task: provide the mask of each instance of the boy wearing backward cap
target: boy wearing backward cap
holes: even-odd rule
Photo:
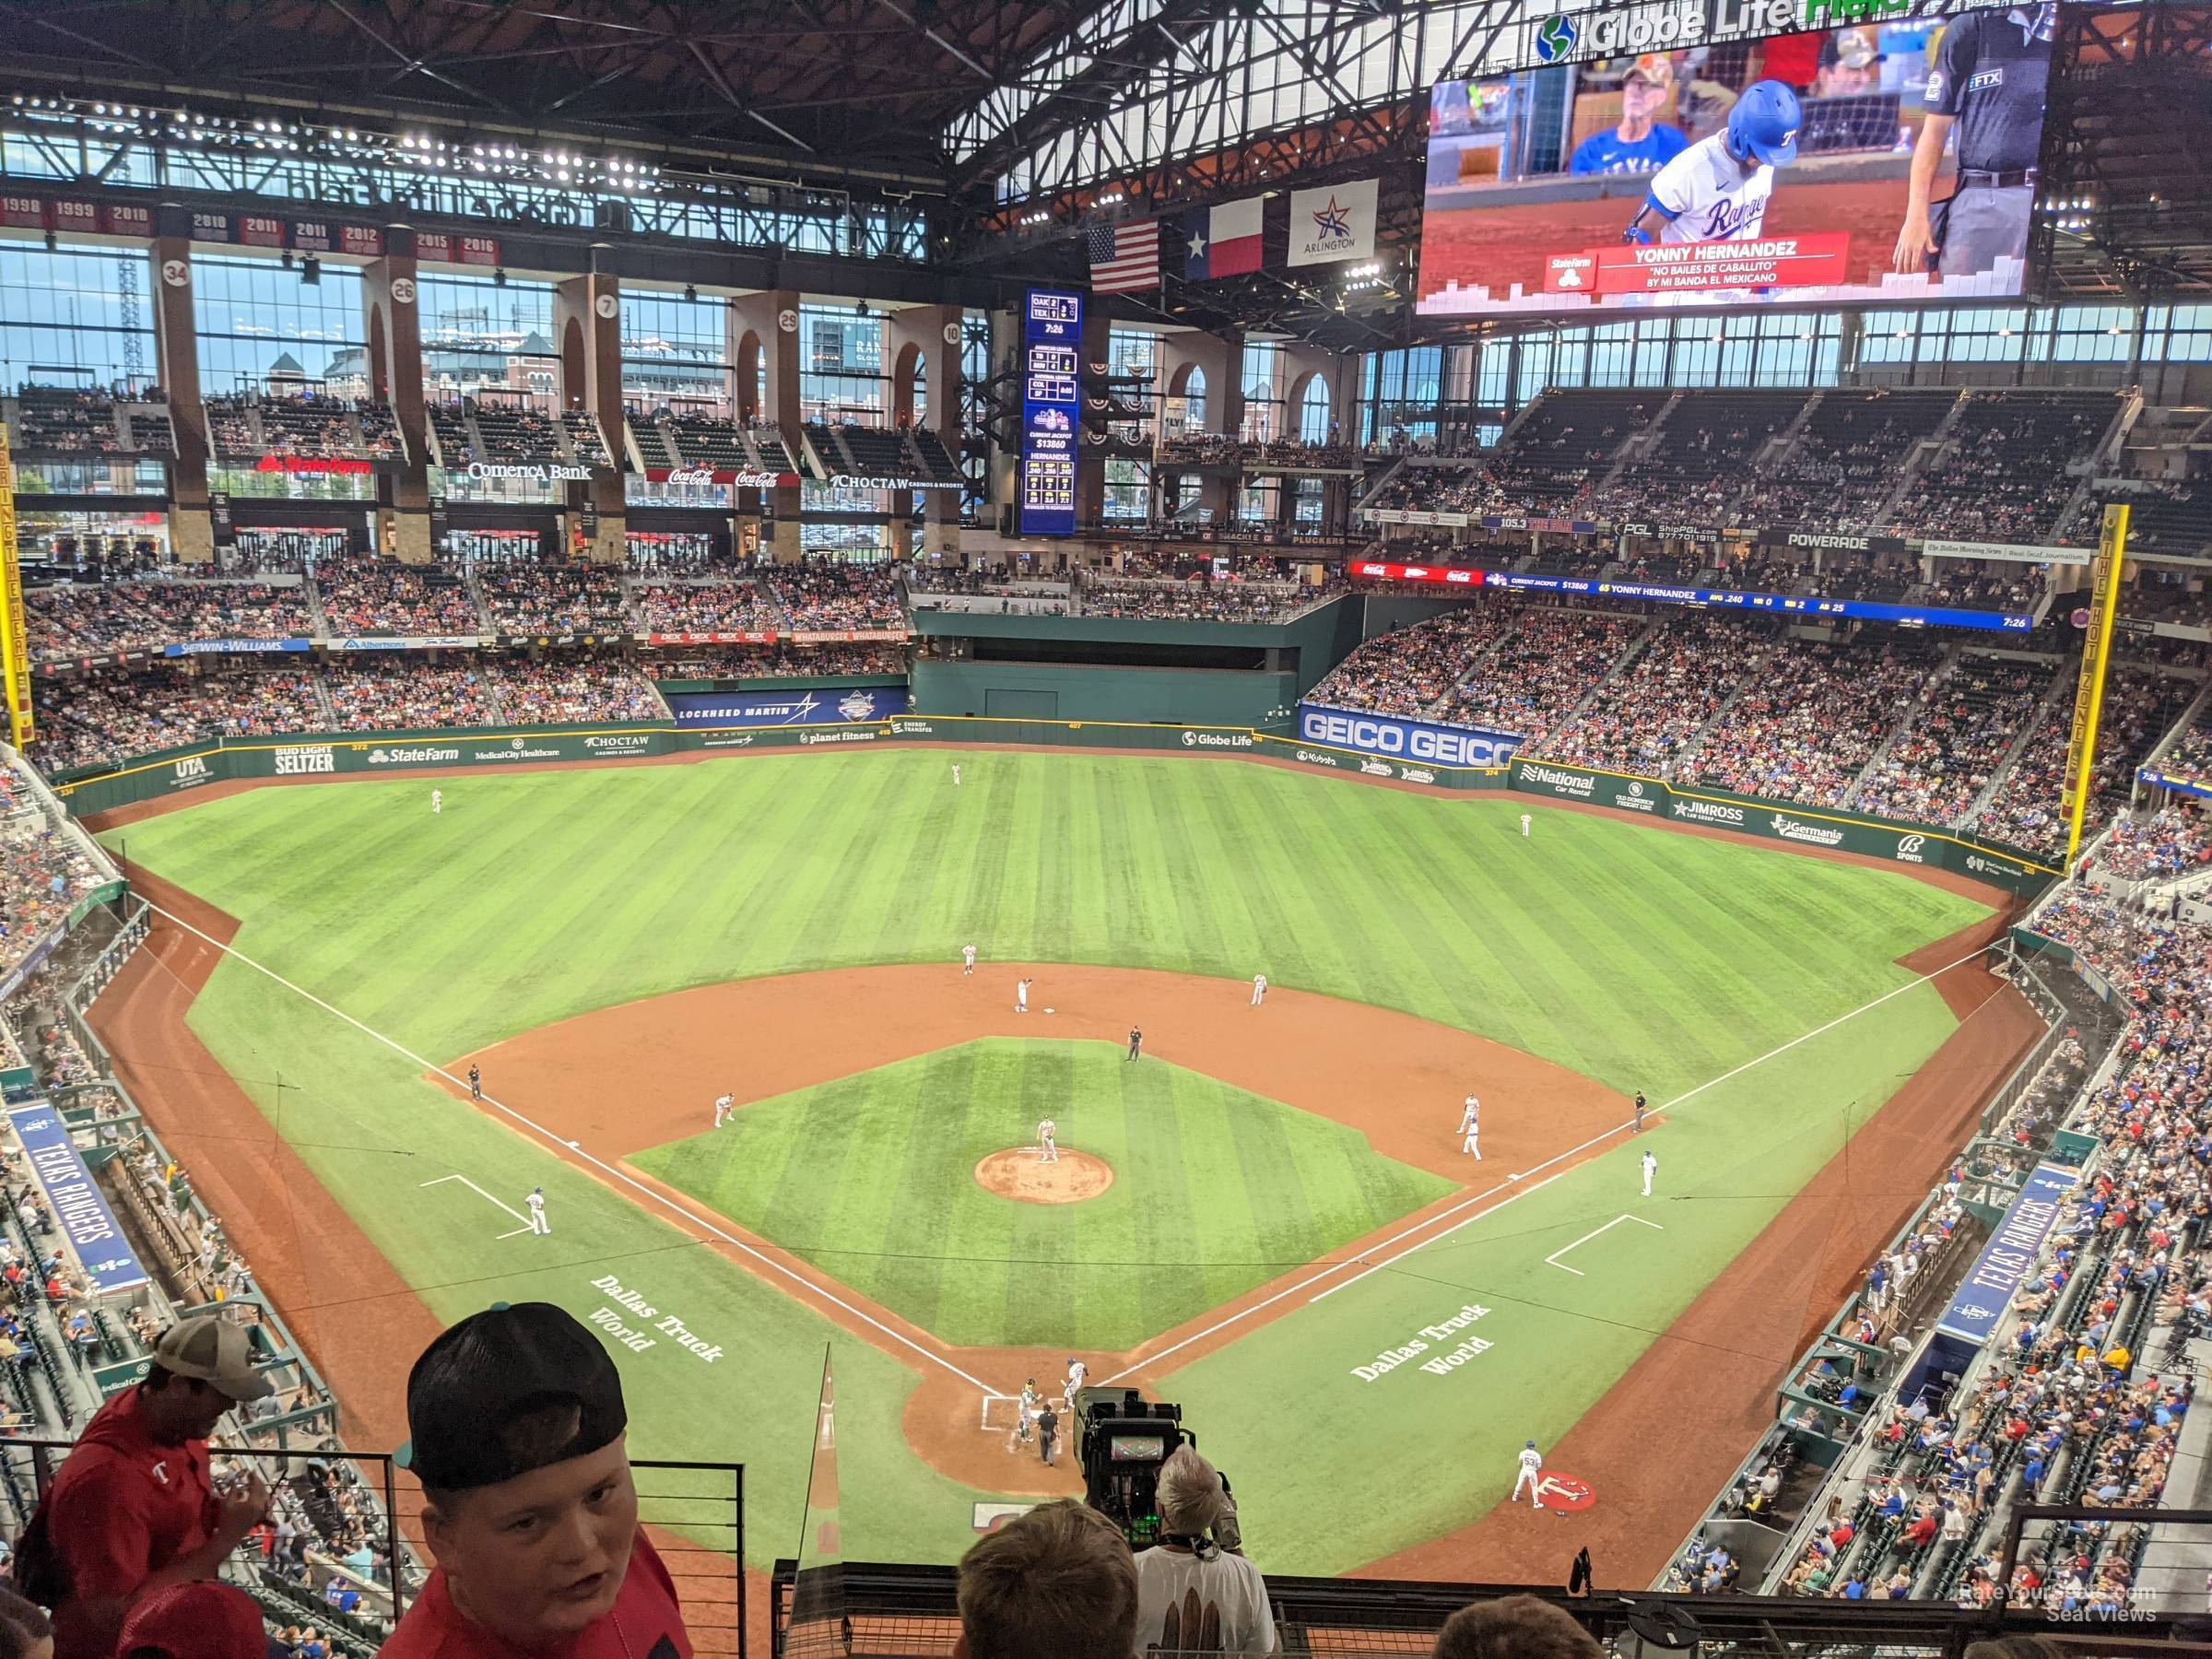
[[[616,1366],[596,1336],[564,1311],[548,1303],[498,1304],[445,1331],[418,1359],[410,1375],[406,1400],[411,1441],[398,1457],[425,1488],[424,1532],[438,1567],[382,1651],[382,1659],[512,1659],[524,1654],[559,1654],[561,1659],[690,1659],[692,1650],[669,1571],[638,1525],[638,1501],[625,1447],[626,1412]]]

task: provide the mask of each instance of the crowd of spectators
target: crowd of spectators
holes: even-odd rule
[[[1877,815],[1934,824],[1953,823],[1974,804],[2051,684],[2053,670],[2047,665],[1976,656],[1964,658],[1929,691],[1927,705],[1857,788],[1853,805]]]
[[[2018,614],[2029,612],[2040,602],[2049,583],[2046,572],[2038,566],[2002,561],[1947,560],[1936,561],[1936,578],[1926,585],[1925,601],[1935,606],[1962,608],[1994,609]]]
[[[1093,617],[1254,622],[1279,621],[1343,589],[1341,581],[1313,588],[1292,582],[1215,577],[1201,572],[1180,580],[1156,580],[1092,572],[1083,581],[1080,604],[1083,614]]]
[[[1358,648],[1307,695],[1310,700],[1335,708],[1406,717],[1428,716],[1491,647],[1514,628],[1524,612],[1513,603],[1474,599],[1448,613],[1369,641]]]
[[[1746,676],[1745,634],[1738,619],[1692,615],[1664,623],[1628,665],[1604,680],[1573,716],[1552,728],[1533,751],[1545,759],[1663,776]]]
[[[484,672],[478,666],[441,662],[395,662],[378,657],[334,664],[326,670],[324,685],[337,730],[389,730],[502,724],[502,712]]]
[[[101,877],[76,837],[47,821],[43,815],[11,812],[6,830],[0,832],[0,972],[12,971],[47,932],[63,924],[75,904],[100,883]],[[11,797],[20,791],[11,773],[1,773]]]
[[[576,723],[665,719],[667,712],[653,688],[630,665],[609,657],[586,662],[497,660],[489,667],[496,696],[509,724]]]
[[[649,632],[713,632],[776,630],[789,627],[783,612],[763,582],[752,579],[637,580],[632,591],[644,628]]]
[[[465,636],[480,634],[487,625],[461,574],[442,565],[412,565],[382,559],[348,557],[319,562],[313,578],[325,624],[333,636]]]
[[[821,559],[810,559],[799,563],[761,567],[795,630],[876,630],[904,629],[906,623],[893,565]]]
[[[1876,641],[1847,643],[1782,639],[1766,641],[1747,669],[1746,688],[1674,773],[1677,780],[1810,806],[1838,806],[1873,755],[1900,724],[1940,660],[1940,651],[1914,636],[1891,634]]]
[[[2212,821],[2194,800],[2178,799],[2140,819],[2121,818],[2100,851],[2097,863],[2103,871],[2122,880],[2164,882],[2212,867]]]
[[[129,674],[96,673],[74,678],[39,680],[33,695],[41,724],[36,759],[49,773],[83,766],[111,764],[135,755],[219,737],[307,732],[324,727],[312,674],[282,670],[197,674],[164,668]]]
[[[2069,465],[2087,457],[2112,420],[2114,406],[2111,397],[1977,394],[1968,401],[1941,452],[1916,478],[1888,520],[1903,535],[2027,544],[2043,544],[2058,526],[2058,518],[2082,482]]]
[[[888,642],[839,642],[803,645],[779,642],[773,645],[730,644],[673,648],[648,660],[649,677],[658,679],[783,678],[900,675],[909,671],[904,646]]]
[[[16,454],[33,457],[79,456],[88,458],[119,453],[124,451],[115,408],[117,398],[108,392],[25,385],[18,393],[18,429],[10,436]]]
[[[1903,461],[1941,417],[1933,400],[1921,395],[1891,401],[1884,396],[1861,397],[1830,394],[1806,430],[1781,455],[1753,477],[1737,511],[1744,522],[1769,526],[1814,525],[1828,534],[1860,535],[1871,529],[1897,482]]]
[[[1617,663],[1646,623],[1646,618],[1615,612],[1558,607],[1532,607],[1512,615],[1498,645],[1439,707],[1436,717],[1447,723],[1522,735],[1531,746],[1542,740]]]
[[[617,567],[579,564],[547,564],[527,559],[479,564],[476,567],[476,580],[498,630],[526,633],[630,632],[636,627],[628,608],[622,575]]]
[[[2196,681],[2159,673],[2148,666],[2121,665],[2108,674],[2086,820],[2090,834],[2129,796],[2136,769],[2197,691]],[[2003,775],[1973,827],[1984,836],[2052,858],[2063,854],[2066,834],[2063,786],[2069,746],[2065,708],[2054,707],[2013,766]]]
[[[100,654],[129,651],[159,651],[164,643],[222,639],[306,639],[312,629],[305,588],[298,584],[159,579],[31,588],[25,594],[26,620],[33,658]]]

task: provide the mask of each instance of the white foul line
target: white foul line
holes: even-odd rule
[[[1372,1262],[1366,1256],[1326,1265],[1296,1284],[1199,1331],[1100,1382],[1100,1387],[1119,1382],[1182,1349],[1206,1339],[1283,1299],[1308,1288],[1352,1265],[1363,1270],[1308,1298],[1309,1306],[1445,1238],[1559,1178],[1563,1170],[1426,1238],[1420,1239],[1383,1260]],[[1934,979],[1985,954],[1979,948],[1890,991],[1687,1091],[1652,1110],[1663,1112]],[[1382,1245],[1386,1248],[1420,1234],[1442,1220],[1498,1195],[1523,1177],[1517,1176],[1404,1230]],[[1535,1166],[1523,1176],[1553,1167],[1634,1125],[1630,1120],[1602,1132]]]
[[[1601,1235],[1622,1223],[1632,1221],[1655,1230],[1665,1230],[1662,1226],[1631,1215],[1623,1214],[1544,1259],[1546,1263],[1577,1277],[1587,1277],[1582,1271],[1568,1266],[1558,1258]]]
[[[990,1393],[989,1386],[947,1359],[812,1282],[802,1275],[610,1164],[488,1094],[483,1094],[479,1103],[495,1109],[558,1148],[569,1151],[604,1174],[801,1286],[807,1293],[833,1306],[979,1389]],[[461,1088],[465,1082],[401,1044],[148,900],[149,907],[171,922],[403,1056],[411,1063]]]
[[[447,1182],[459,1182],[502,1209],[524,1225],[520,1229],[495,1236],[495,1242],[532,1230],[526,1218],[464,1175],[456,1173],[418,1184],[425,1189]]]

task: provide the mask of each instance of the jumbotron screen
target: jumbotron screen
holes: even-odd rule
[[[1969,11],[1940,18],[1912,16],[1576,63],[1433,88],[1418,308],[1423,316],[1576,315],[1665,307],[1950,302],[2015,298],[2023,292],[2056,6],[2029,4]]]

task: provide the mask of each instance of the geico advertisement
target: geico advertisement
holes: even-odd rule
[[[1301,741],[1447,767],[1503,768],[1524,740],[1518,735],[1300,704],[1299,732]]]

